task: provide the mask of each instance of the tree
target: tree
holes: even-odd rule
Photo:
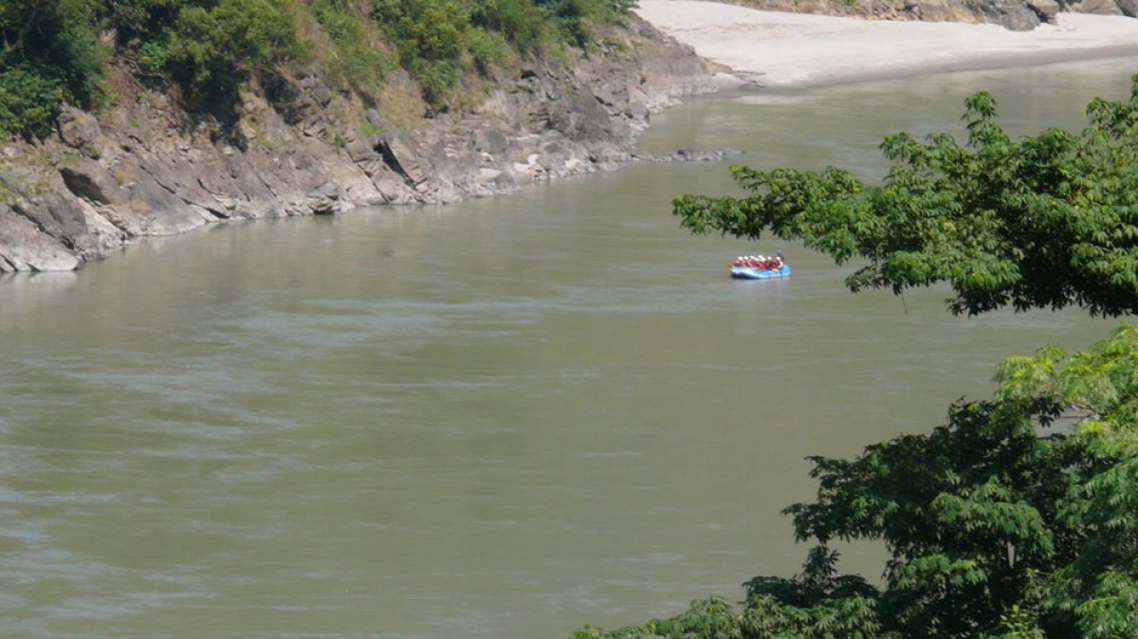
[[[85,108],[94,105],[101,94],[105,53],[97,40],[96,17],[96,0],[7,0],[0,4],[0,133],[11,132],[46,136],[63,100]]]
[[[129,24],[132,29],[145,29],[143,41],[138,51],[139,61],[152,72],[167,74],[180,85],[191,103],[202,105],[219,98],[233,100],[241,83],[256,72],[274,74],[276,65],[303,57],[303,51],[287,8],[291,5],[283,0],[224,0],[210,1],[134,0],[137,13]]]
[[[990,400],[954,403],[945,424],[928,434],[902,436],[867,448],[855,461],[812,457],[820,487],[816,501],[789,506],[798,540],[814,542],[802,574],[795,578],[757,577],[747,583],[743,614],[726,614],[718,607],[699,601],[684,615],[608,633],[582,631],[579,637],[709,639],[713,637],[765,638],[905,638],[1037,637],[1101,639],[1133,638],[1138,631],[1138,328],[1126,325],[1091,350],[1067,358],[1059,347],[1043,347],[1032,357],[1010,357],[997,370],[998,389]],[[890,556],[885,568],[883,588],[877,589],[857,576],[836,576],[837,554],[827,546],[836,539],[883,540]],[[1074,411],[1082,420],[1073,433],[1056,432],[1057,419]]]
[[[830,167],[820,173],[787,169],[765,172],[738,165],[731,168],[736,181],[751,194],[742,198],[684,195],[673,202],[685,228],[701,234],[713,230],[755,240],[766,228],[782,239],[801,239],[806,246],[831,255],[839,264],[856,257],[868,262],[846,279],[850,290],[888,287],[898,294],[908,288],[948,281],[957,295],[949,301],[952,312],[975,314],[1010,305],[1019,310],[1076,305],[1098,315],[1138,314],[1138,116],[1138,79],[1136,75],[1129,102],[1092,101],[1086,110],[1090,124],[1079,135],[1055,128],[1015,142],[996,124],[996,103],[988,93],[977,93],[966,100],[967,144],[962,146],[949,134],[930,135],[923,143],[904,133],[888,136],[880,147],[894,164],[881,186],[867,186],[846,171]]]
[[[998,388],[989,400],[955,402],[945,424],[926,434],[908,435],[870,446],[854,461],[811,457],[819,486],[816,501],[789,506],[798,541],[814,543],[801,574],[793,578],[757,577],[747,583],[742,613],[735,614],[716,600],[698,601],[683,615],[605,634],[592,627],[578,632],[578,638],[632,639],[903,638],[1133,639],[1138,633],[1138,327],[1125,325],[1090,350],[1068,357],[1059,346],[1042,347],[1034,356],[1009,358],[996,369]],[[899,293],[910,287],[948,281],[956,292],[950,310],[975,314],[1010,305],[1019,310],[1076,305],[1094,314],[1118,315],[1138,311],[1138,78],[1129,103],[1093,101],[1087,109],[1091,125],[1078,135],[1055,129],[1013,143],[995,122],[995,102],[979,92],[967,100],[968,144],[962,148],[948,135],[932,135],[922,144],[903,133],[888,137],[881,146],[894,164],[882,186],[867,187],[847,172],[830,167],[820,174],[786,169],[763,172],[732,166],[735,177],[751,194],[745,198],[684,196],[673,201],[684,227],[700,234],[711,230],[756,239],[765,229],[829,254],[840,264],[857,256],[868,262],[847,279],[849,288],[888,287]],[[889,553],[880,589],[857,576],[837,575],[832,540],[881,540]]]

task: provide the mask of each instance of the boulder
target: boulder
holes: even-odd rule
[[[352,126],[347,129],[346,134],[346,142],[343,148],[354,163],[362,163],[374,158],[377,154],[372,143],[369,141],[369,137],[356,127]]]
[[[393,131],[382,136],[379,150],[390,167],[405,177],[410,184],[417,185],[425,181],[427,177],[419,167],[419,157],[416,151],[418,145],[412,135],[405,131]]]
[[[58,119],[59,135],[63,142],[76,149],[91,153],[96,153],[101,136],[101,131],[97,120],[89,113],[70,106],[65,106],[61,109]]]
[[[83,211],[75,201],[58,193],[48,193],[32,202],[21,199],[12,204],[13,211],[22,215],[33,222],[44,232],[52,236],[68,246],[73,246],[87,234],[87,225]]]
[[[1083,0],[1078,2],[1071,2],[1067,4],[1067,10],[1075,12],[1102,15],[1123,15],[1123,11],[1116,0]]]
[[[742,155],[742,151],[732,148],[721,148],[708,151],[702,151],[695,149],[680,149],[668,154],[654,156],[642,157],[642,159],[648,159],[658,162],[704,162],[721,161],[725,159]]]
[[[1138,17],[1138,0],[1116,0],[1117,5],[1122,14],[1128,17]]]
[[[1056,16],[1060,10],[1060,4],[1055,0],[1028,0],[1027,3],[1028,8],[1035,12],[1039,17],[1041,21],[1052,24],[1056,23]],[[1129,1],[1133,2],[1135,0],[1120,0],[1123,1]]]
[[[389,126],[386,117],[373,108],[367,110],[366,117],[367,121],[369,124],[377,129],[385,129]]]
[[[101,204],[122,205],[127,203],[129,199],[127,192],[121,187],[110,171],[94,160],[84,159],[71,166],[63,166],[59,168],[59,173],[68,189],[74,194],[90,201],[95,204]]]
[[[319,76],[314,75],[303,79],[300,83],[302,87],[306,90],[309,96],[318,104],[322,107],[326,107],[331,101],[333,96],[331,91],[324,83]]]
[[[1009,30],[1014,31],[1028,31],[1033,29],[1041,23],[1041,15],[1024,5],[1009,3],[1002,3],[997,12],[999,23]]]
[[[0,205],[0,272],[67,271],[73,270],[79,266],[80,260],[61,240],[43,232],[35,222],[10,207]]]
[[[312,215],[333,215],[339,212],[340,191],[334,182],[328,181],[307,193],[308,201],[306,205]]]

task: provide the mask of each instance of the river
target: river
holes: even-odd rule
[[[792,574],[806,555],[780,509],[814,494],[806,455],[851,456],[873,441],[937,426],[953,399],[984,396],[995,363],[1052,341],[1077,350],[1108,334],[1118,320],[1095,320],[1078,311],[953,317],[944,308],[945,289],[851,295],[841,286],[846,270],[793,244],[689,236],[670,213],[669,199],[683,192],[734,192],[724,164],[648,164],[528,188],[517,195],[449,206],[365,209],[340,216],[231,224],[187,236],[147,241],[78,273],[0,278],[0,637],[549,639],[589,622],[609,628],[681,611],[694,598],[720,594],[737,601],[741,582],[757,574]],[[995,93],[1007,128],[1019,135],[1053,124],[1076,128],[1091,96],[1124,99],[1137,59],[934,76],[782,93],[756,93],[696,101],[657,117],[642,145],[650,151],[735,146],[754,167],[849,165],[869,179],[885,166],[875,145],[890,131],[959,131],[963,98],[977,88]],[[725,266],[733,256],[782,249],[794,267],[792,280],[765,283],[730,281]],[[843,567],[876,576],[881,551],[859,544],[848,548]]]

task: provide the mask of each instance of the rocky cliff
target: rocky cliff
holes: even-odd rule
[[[361,206],[423,202],[452,202],[468,197],[507,193],[533,181],[606,169],[639,157],[631,145],[652,114],[682,96],[714,91],[711,71],[688,49],[663,36],[644,21],[631,16],[623,27],[614,27],[598,49],[521,62],[503,71],[462,115],[444,114],[397,127],[395,118],[375,108],[366,110],[366,123],[345,115],[354,108],[350,95],[330,89],[318,64],[270,87],[251,86],[243,92],[235,114],[229,120],[188,115],[160,88],[146,86],[122,64],[112,70],[119,102],[97,115],[65,107],[54,135],[42,140],[11,142],[0,150],[0,272],[70,270],[101,257],[139,237],[183,233],[208,224],[244,219],[337,213]],[[417,89],[406,75],[394,78],[389,91],[406,93],[411,102]],[[681,153],[679,159],[700,157]]]
[[[1053,22],[1055,14],[1062,11],[1138,17],[1138,0],[853,0],[741,0],[737,3],[759,9],[893,20],[918,20],[939,22],[994,23],[1013,30],[1030,30],[1042,23]]]

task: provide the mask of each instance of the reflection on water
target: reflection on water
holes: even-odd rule
[[[34,327],[38,320],[41,312],[51,312],[50,302],[74,291],[78,283],[78,275],[73,272],[54,272],[29,275],[20,275],[10,274],[0,275],[0,293],[4,310],[0,315],[0,321],[9,323],[5,325],[0,324],[0,330],[24,327]]]
[[[0,279],[0,635],[7,637],[560,637],[587,621],[610,627],[680,610],[690,599],[715,593],[737,598],[740,582],[758,573],[790,574],[804,557],[779,509],[813,494],[805,455],[853,455],[866,443],[935,425],[956,396],[983,394],[996,361],[1051,341],[1082,348],[1114,327],[1076,312],[953,318],[944,311],[945,290],[850,295],[840,286],[845,271],[795,246],[686,235],[668,212],[677,193],[730,191],[726,165],[646,165],[532,188],[516,196],[451,206],[366,210],[333,219],[296,219],[224,226],[199,234],[141,244],[77,274]],[[756,165],[846,163],[879,175],[876,145],[884,131],[958,126],[959,102],[975,81],[997,84],[1006,119],[1025,131],[1099,93],[1124,91],[1126,72],[1086,65],[848,86],[757,102],[754,96],[700,103],[666,114],[644,142],[650,148],[741,146]],[[741,253],[769,253],[783,247],[795,266],[792,280],[740,283],[727,278],[726,261]],[[875,575],[880,555],[857,545],[848,552],[846,566]]]

